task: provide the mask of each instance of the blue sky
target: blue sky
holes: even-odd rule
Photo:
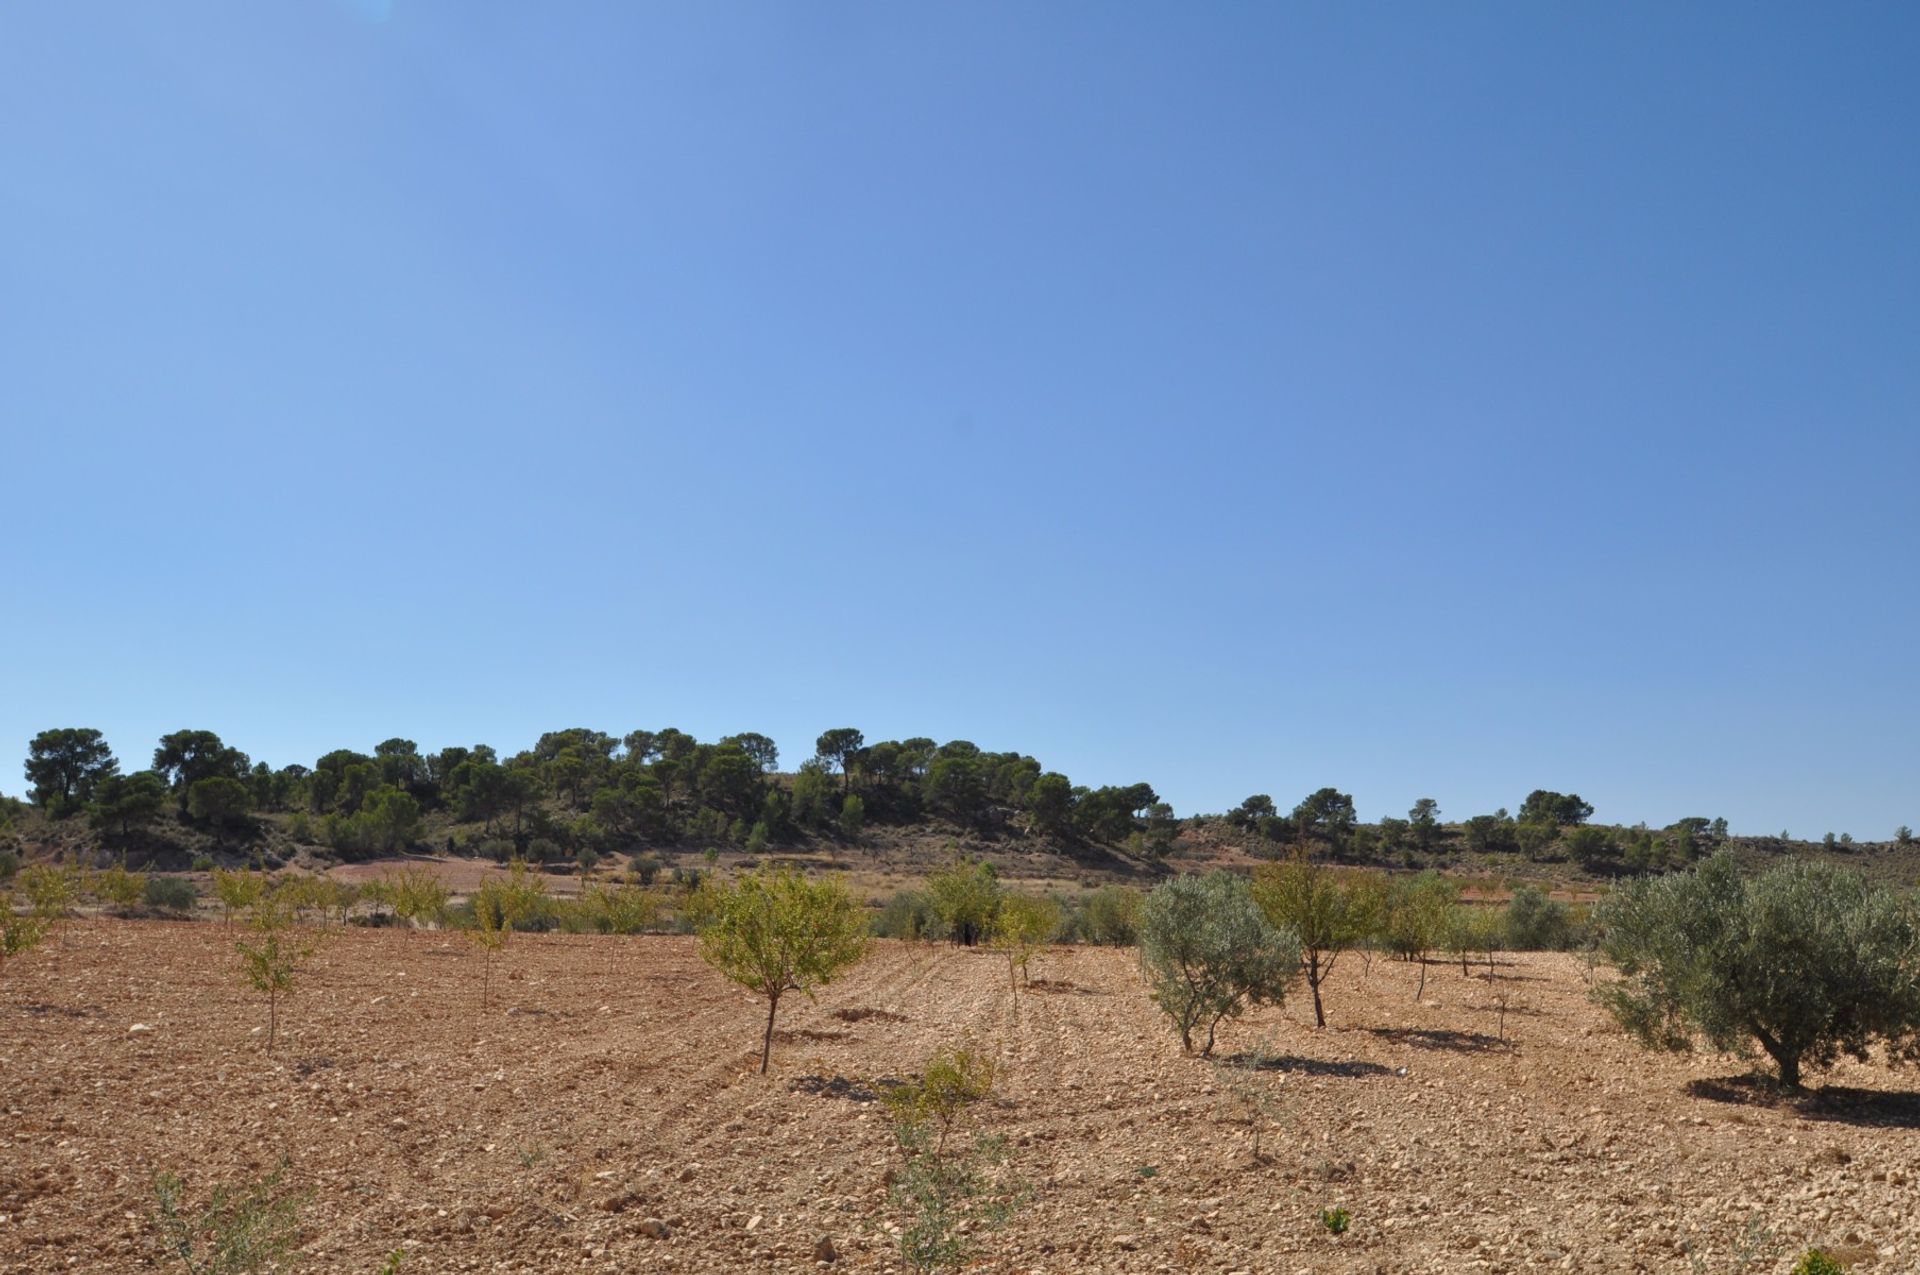
[[[1338,784],[1370,819],[1432,794],[1452,818],[1512,806],[1534,786],[1579,791],[1610,821],[1725,815],[1737,830],[1879,837],[1920,820],[1915,481],[1920,452],[1919,14],[1901,5],[553,5],[461,0],[12,5],[0,14],[0,525],[5,547],[0,754],[49,725],[97,725],[137,765],[163,730],[203,726],[276,765],[388,737],[521,748],[544,728],[763,730],[796,762],[828,725],[1024,750],[1085,783],[1150,781],[1184,813]]]

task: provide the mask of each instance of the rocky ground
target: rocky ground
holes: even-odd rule
[[[1035,964],[1044,985],[1013,995],[1004,961],[989,953],[887,943],[844,981],[784,1007],[771,1075],[757,1075],[760,1007],[702,965],[689,939],[518,935],[500,961],[492,1005],[480,1006],[480,954],[457,935],[351,930],[328,933],[268,1052],[264,1005],[236,981],[230,938],[215,923],[73,922],[60,939],[7,967],[0,992],[0,1272],[161,1271],[151,1224],[156,1173],[183,1174],[193,1195],[259,1177],[285,1156],[287,1188],[306,1193],[302,1271],[371,1275],[399,1248],[403,1273],[899,1270],[884,1183],[894,1144],[873,1083],[910,1074],[933,1049],[967,1040],[1000,1054],[998,1097],[977,1113],[982,1128],[1006,1136],[1032,1197],[1004,1231],[981,1240],[978,1269],[1014,1272],[1691,1272],[1729,1272],[1750,1219],[1775,1234],[1760,1271],[1786,1271],[1793,1253],[1819,1242],[1874,1275],[1920,1271],[1920,1108],[1911,1074],[1850,1065],[1823,1079],[1846,1093],[1825,1105],[1752,1102],[1733,1059],[1648,1057],[1630,1046],[1589,1004],[1584,966],[1562,956],[1512,957],[1496,982],[1436,963],[1419,1002],[1413,966],[1345,957],[1326,993],[1332,1028],[1315,1032],[1304,996],[1226,1027],[1218,1053],[1227,1059],[1269,1042],[1277,1107],[1258,1160],[1232,1071],[1181,1054],[1125,951],[1057,950]],[[1351,1231],[1336,1239],[1318,1221],[1334,1205],[1351,1211]]]

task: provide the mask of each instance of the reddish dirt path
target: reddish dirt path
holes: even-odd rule
[[[479,955],[456,935],[334,930],[284,1017],[280,1048],[264,1051],[264,1009],[235,982],[230,939],[217,924],[74,923],[63,940],[9,966],[0,999],[0,1273],[159,1271],[149,1241],[153,1174],[171,1168],[196,1190],[262,1174],[284,1153],[290,1186],[309,1192],[305,1271],[373,1275],[387,1251],[406,1248],[404,1273],[815,1270],[814,1243],[830,1235],[846,1271],[895,1270],[881,1181],[892,1143],[859,1082],[909,1073],[933,1048],[969,1039],[1002,1055],[1002,1084],[981,1123],[1009,1137],[1034,1200],[983,1252],[991,1271],[1686,1272],[1683,1239],[1713,1254],[1717,1274],[1750,1213],[1781,1233],[1781,1245],[1849,1244],[1875,1275],[1920,1271],[1920,1142],[1909,1074],[1849,1065],[1828,1080],[1893,1095],[1825,1118],[1689,1095],[1687,1082],[1739,1071],[1729,1060],[1649,1057],[1631,1048],[1587,1002],[1583,970],[1569,957],[1523,957],[1504,967],[1513,1049],[1498,1041],[1487,981],[1435,964],[1419,1005],[1411,967],[1345,958],[1326,994],[1332,1029],[1313,1032],[1304,1000],[1227,1027],[1219,1051],[1229,1056],[1266,1037],[1282,1059],[1285,1111],[1258,1164],[1213,1067],[1181,1056],[1125,952],[1061,949],[1035,962],[1048,987],[1011,995],[1004,962],[988,953],[887,943],[845,981],[783,1008],[772,1076],[757,1076],[759,1007],[700,964],[688,939],[518,935],[502,959],[492,1007],[479,1009]],[[1336,1241],[1317,1227],[1318,1210],[1336,1203],[1353,1211],[1353,1231]],[[642,1232],[649,1217],[669,1224],[666,1240]],[[848,1023],[834,1010],[886,1010]]]

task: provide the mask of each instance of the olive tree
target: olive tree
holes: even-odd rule
[[[761,1074],[767,1073],[778,1004],[788,990],[812,996],[814,987],[826,984],[864,957],[869,942],[867,922],[858,903],[843,885],[835,881],[810,881],[792,869],[765,868],[744,875],[731,885],[708,885],[695,910],[699,917],[698,946],[701,957],[733,981],[766,998],[768,1007],[760,1065]]]
[[[1630,882],[1615,892],[1595,918],[1605,933],[1605,950],[1624,976],[1595,993],[1622,1026],[1645,1046],[1684,1051],[1703,1041],[1711,1048],[1748,1055],[1756,1042],[1773,1062],[1781,1085],[1798,1089],[1804,1065],[1830,1066],[1842,1053],[1864,1060],[1875,1041],[1895,1060],[1920,1059],[1920,922],[1912,902],[1848,869],[1812,862],[1783,863],[1754,878],[1744,878],[1731,855],[1722,851],[1688,872]]]
[[[1294,935],[1276,929],[1261,912],[1245,879],[1217,870],[1202,877],[1184,876],[1163,883],[1146,896],[1138,949],[1153,998],[1179,1031],[1185,1052],[1194,1053],[1196,1031],[1204,1024],[1207,1034],[1199,1055],[1210,1058],[1219,1022],[1241,1015],[1249,1005],[1281,1002],[1287,982],[1300,970],[1300,945]]]

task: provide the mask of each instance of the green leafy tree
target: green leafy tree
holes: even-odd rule
[[[151,771],[141,771],[125,776],[115,775],[104,778],[95,789],[89,813],[93,825],[105,836],[118,841],[129,840],[158,819],[165,804],[166,786],[162,777]]]
[[[279,1002],[293,994],[300,967],[313,953],[314,945],[298,938],[293,930],[297,902],[289,896],[276,892],[264,896],[255,908],[252,925],[257,936],[253,941],[241,940],[234,944],[241,957],[241,977],[256,991],[266,996],[269,1008],[269,1033],[267,1048],[273,1050],[277,1037],[277,1011]]]
[[[1572,935],[1572,921],[1566,905],[1552,899],[1538,887],[1528,884],[1515,890],[1506,909],[1503,922],[1505,936],[1511,948],[1518,951],[1559,951],[1568,948]]]
[[[181,798],[182,810],[187,809],[187,797],[193,784],[205,778],[222,777],[244,782],[250,768],[250,762],[245,753],[229,747],[214,732],[202,730],[183,730],[162,736],[153,756],[152,769],[166,777]]]
[[[1336,846],[1343,844],[1358,820],[1352,797],[1331,787],[1324,787],[1307,796],[1293,811],[1292,823],[1300,836],[1320,839]]]
[[[995,867],[987,860],[969,861],[960,859],[928,875],[927,892],[935,913],[952,942],[972,947],[989,936],[1003,896]]]
[[[1136,943],[1143,913],[1144,895],[1135,888],[1112,884],[1099,887],[1087,895],[1080,911],[1080,933],[1085,940],[1097,944],[1113,946],[1132,946]]]
[[[1010,984],[1017,989],[1016,973],[1020,981],[1027,980],[1030,960],[1054,940],[1061,926],[1062,916],[1059,906],[1048,898],[1007,892],[1000,900],[991,929],[990,944],[1008,960]]]
[[[92,801],[97,786],[118,773],[118,764],[101,732],[90,728],[62,728],[42,731],[31,740],[24,771],[31,786],[30,799],[57,817],[66,817]]]
[[[1220,870],[1199,877],[1185,876],[1166,881],[1149,893],[1144,906],[1140,938],[1140,957],[1153,998],[1177,1029],[1185,1052],[1194,1053],[1196,1034],[1203,1025],[1206,1033],[1201,1057],[1210,1057],[1220,1021],[1240,1016],[1251,1005],[1281,1002],[1287,982],[1300,970],[1298,939],[1274,928],[1262,913],[1244,879]]]
[[[224,845],[232,838],[244,832],[250,826],[251,794],[243,782],[227,776],[215,776],[196,780],[188,790],[188,812],[190,816],[207,824],[214,832],[217,841]]]
[[[1545,824],[1561,826],[1574,826],[1585,823],[1595,809],[1576,794],[1564,794],[1547,790],[1534,790],[1528,794],[1519,811],[1518,820],[1521,824]]]
[[[1563,842],[1569,855],[1585,870],[1591,873],[1612,871],[1621,861],[1622,848],[1608,829],[1592,825],[1571,828],[1564,836]]]
[[[1318,1028],[1327,1026],[1321,989],[1340,955],[1365,937],[1364,917],[1357,915],[1350,890],[1330,871],[1301,851],[1284,863],[1264,865],[1256,872],[1252,894],[1268,921],[1280,931],[1294,935],[1299,941]]]
[[[1430,851],[1440,836],[1439,809],[1437,801],[1429,796],[1417,799],[1409,811],[1408,821],[1411,835],[1417,848],[1423,853]]]
[[[764,734],[748,732],[725,737],[719,741],[719,746],[736,748],[749,758],[762,773],[770,774],[778,770],[778,750],[774,741]]]
[[[838,821],[839,830],[843,836],[852,841],[858,841],[866,825],[866,806],[864,800],[857,794],[845,796]]]
[[[1380,919],[1381,936],[1389,951],[1419,965],[1419,981],[1416,990],[1416,1000],[1423,996],[1428,955],[1445,940],[1459,894],[1458,886],[1429,870],[1411,878],[1398,878],[1391,883],[1386,894]]]
[[[866,920],[853,896],[837,881],[810,881],[791,869],[763,869],[744,875],[733,885],[710,885],[699,907],[698,946],[701,957],[733,981],[767,999],[767,1011],[760,1070],[767,1072],[778,1005],[789,990],[812,997],[814,988],[830,982],[865,956],[869,941]]]
[[[1037,777],[1028,791],[1025,806],[1031,830],[1048,836],[1059,837],[1071,836],[1074,828],[1074,799],[1073,787],[1068,777],[1057,772],[1045,772]]]
[[[864,745],[864,734],[855,728],[835,728],[822,733],[816,741],[816,757],[840,771],[842,778],[842,794],[850,791],[851,774],[853,765]]]
[[[1850,870],[1816,862],[1785,862],[1752,879],[1744,878],[1732,856],[1724,850],[1687,872],[1627,882],[1602,906],[1597,921],[1605,932],[1605,949],[1624,977],[1598,991],[1601,1001],[1628,1032],[1647,1046],[1687,1051],[1700,1041],[1725,1052],[1748,1052],[1755,1043],[1773,1060],[1781,1085],[1798,1089],[1805,1065],[1830,1066],[1842,1053],[1863,1060],[1876,1041],[1896,1060],[1920,1058],[1920,932],[1913,903]]]

